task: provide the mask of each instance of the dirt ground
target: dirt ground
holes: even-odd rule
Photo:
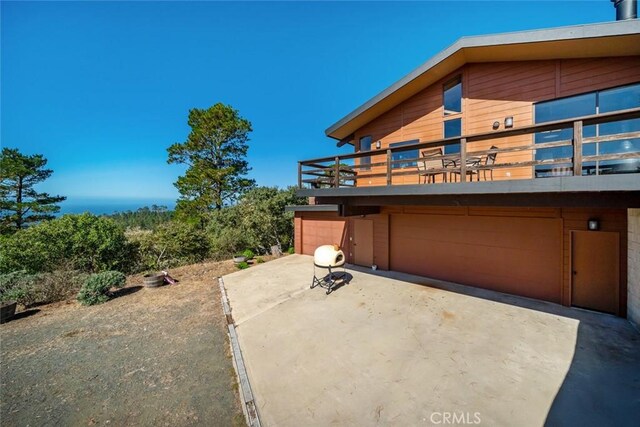
[[[71,301],[39,307],[19,314],[16,319],[0,326],[1,363],[0,422],[1,426],[80,425],[145,425],[162,426],[215,425],[244,425],[229,347],[216,277],[235,271],[232,261],[203,263],[174,269],[169,272],[180,284],[154,288],[142,288],[142,276],[129,277],[126,289],[119,290],[116,298],[102,305],[85,307]]]

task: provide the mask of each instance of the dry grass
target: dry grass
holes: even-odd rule
[[[88,307],[81,306],[73,299],[39,307],[21,314],[17,319],[0,326],[0,336],[2,340],[1,401],[2,426],[23,425],[89,425],[108,422],[117,425],[242,425],[244,421],[241,412],[226,332],[226,322],[220,302],[217,278],[238,270],[232,261],[201,263],[172,269],[168,272],[180,283],[156,288],[143,288],[142,274],[129,277],[125,288],[116,292],[116,298],[104,304]]]

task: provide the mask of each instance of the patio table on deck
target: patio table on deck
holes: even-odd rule
[[[462,173],[459,169],[461,161],[460,155],[451,155],[449,156],[443,156],[443,167],[453,169],[449,172],[449,176]],[[470,156],[466,158],[466,166],[476,167],[480,165],[482,158],[478,156]],[[479,175],[478,171],[471,170],[467,170],[466,173],[467,175],[471,175],[472,179],[474,172],[477,176],[477,180],[479,181]]]

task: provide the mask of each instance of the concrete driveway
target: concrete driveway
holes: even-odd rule
[[[377,272],[356,268],[347,269],[353,277],[350,283],[328,295],[320,288],[309,289],[313,272],[312,257],[295,254],[223,277],[250,380],[263,426],[333,425],[503,425],[507,426],[574,425],[635,425],[640,417],[640,334],[624,319],[402,274]]]

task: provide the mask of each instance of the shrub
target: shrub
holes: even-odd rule
[[[253,259],[255,255],[253,251],[249,249],[247,249],[241,254],[246,257],[247,260],[249,260]]]
[[[129,272],[135,258],[135,249],[126,239],[123,229],[110,219],[85,213],[81,215],[68,215],[32,226],[3,239],[0,243],[0,273],[24,270],[29,273],[52,272],[63,264],[68,265],[71,269],[86,272],[96,272],[115,269]]]
[[[65,268],[61,268],[49,273],[42,273],[37,275],[39,280],[35,284],[34,304],[41,304],[55,302],[64,300],[77,294],[83,283],[87,278],[89,274],[78,271]]]
[[[108,271],[100,273],[94,274],[88,277],[78,294],[77,299],[84,305],[90,305],[99,304],[107,301],[110,297],[109,290],[114,287],[117,288],[122,288],[126,282],[126,278],[123,273],[116,271]]]
[[[77,292],[85,275],[76,271],[65,269],[59,269],[49,273],[30,274],[25,271],[19,271],[0,275],[0,299],[5,300],[16,300],[20,304],[27,307],[37,304],[49,303],[64,300]]]
[[[308,200],[296,196],[294,188],[280,189],[273,187],[257,187],[246,192],[236,204],[211,213],[207,231],[209,237],[211,253],[215,259],[226,259],[245,248],[252,248],[262,253],[267,253],[272,246],[287,247],[293,243],[293,232],[294,228],[293,213],[285,211],[286,205],[306,204]]]
[[[34,300],[34,283],[38,278],[34,275],[29,274],[25,271],[18,271],[0,275],[0,301],[4,302],[9,301],[15,301],[24,306],[32,304]]]
[[[248,263],[243,261],[237,264],[236,265],[237,268],[243,270],[241,269],[245,269],[249,268],[249,264]]]
[[[159,225],[155,231],[138,229],[128,230],[126,235],[130,242],[137,248],[138,253],[135,271],[160,270],[186,264],[200,262],[209,257],[209,244],[205,232],[196,226],[191,224],[173,221]]]
[[[257,263],[260,264],[265,262],[263,258],[261,257],[257,257],[256,260]]]
[[[240,227],[239,222],[238,211],[235,206],[230,206],[218,211],[213,212],[208,226],[206,231],[210,247],[210,253],[212,257],[217,260],[227,259],[239,253],[245,248],[251,246],[247,235]]]
[[[295,248],[293,247],[289,247],[289,249],[287,251],[288,254],[295,254]]]

